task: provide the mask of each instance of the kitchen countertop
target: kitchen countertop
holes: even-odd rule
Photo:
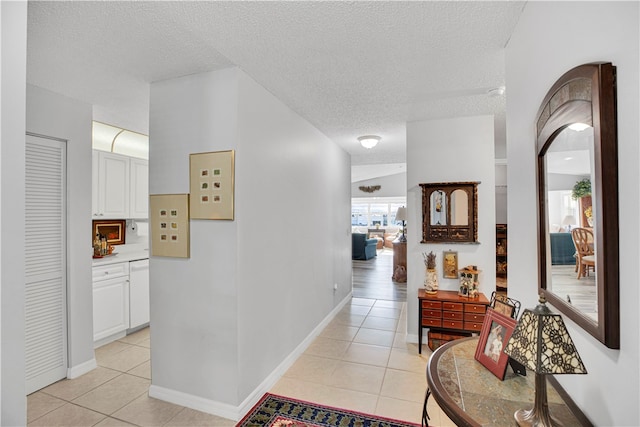
[[[145,244],[132,244],[128,245],[116,245],[114,248],[114,253],[113,255],[100,258],[94,258],[92,261],[92,266],[96,266],[107,265],[117,263],[148,259],[149,257],[149,251]]]

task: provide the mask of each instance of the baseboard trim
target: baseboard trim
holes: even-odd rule
[[[262,396],[270,390],[323,330],[352,298],[351,291],[311,332],[249,395],[240,405],[235,406],[166,388],[152,384],[149,389],[149,396],[155,398],[175,404],[233,420],[238,421],[248,412],[252,409]]]
[[[152,384],[149,389],[149,396],[161,400],[203,412],[215,415],[236,421],[240,419],[238,407],[212,400],[162,387]]]
[[[75,366],[69,367],[67,370],[67,379],[73,379],[78,377],[91,371],[97,367],[97,363],[95,357],[90,360]]]
[[[279,381],[282,376],[295,362],[304,352],[322,331],[335,317],[352,298],[352,292],[349,292],[346,296],[311,332],[270,374],[259,386],[255,388],[253,392],[240,404],[239,409],[240,416],[242,416],[251,410],[263,395],[271,390],[274,385]]]
[[[124,337],[127,335],[127,331],[123,330],[112,335],[94,341],[94,349],[98,348],[112,342]]]

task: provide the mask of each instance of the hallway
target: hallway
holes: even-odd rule
[[[426,386],[425,371],[430,352],[425,344],[422,355],[418,355],[417,344],[406,344],[406,285],[392,283],[391,278],[392,254],[382,252],[374,260],[353,262],[354,296],[269,392],[303,400],[419,423]],[[233,421],[148,397],[150,381],[150,343],[148,327],[96,350],[98,368],[74,380],[63,380],[28,396],[28,424],[34,426],[234,426]],[[432,398],[429,403],[430,426],[454,426]]]

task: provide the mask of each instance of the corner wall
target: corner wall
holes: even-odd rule
[[[407,267],[408,271],[407,290],[407,329],[410,341],[417,342],[418,328],[417,290],[423,286],[425,275],[425,268],[422,253],[433,251],[436,257],[440,290],[458,290],[459,280],[442,278],[442,251],[452,250],[458,252],[458,266],[477,265],[482,272],[480,276],[480,291],[489,298],[495,287],[495,193],[494,116],[474,116],[407,123]],[[421,244],[422,236],[422,190],[419,183],[446,182],[459,182],[478,181],[478,244]]]
[[[0,425],[12,426],[26,425],[25,366],[24,296],[24,246],[25,130],[25,111],[27,2],[0,2],[0,91],[1,95],[0,120],[0,233],[1,237],[0,252]]]
[[[231,221],[191,220],[191,259],[151,257],[152,395],[230,418],[237,418],[246,404],[266,390],[273,374],[351,291],[350,222],[350,160],[346,153],[240,70],[234,68],[155,83],[151,87],[150,145],[150,194],[189,193],[188,153],[235,149],[235,219]]]
[[[538,280],[536,222],[535,137],[534,122],[540,103],[551,86],[563,73],[580,64],[609,60],[617,67],[618,147],[620,258],[620,316],[621,350],[608,349],[565,317],[565,322],[588,371],[588,375],[561,375],[556,377],[575,402],[596,426],[640,426],[638,403],[640,399],[639,303],[640,297],[635,269],[640,257],[638,246],[640,230],[638,221],[640,180],[638,172],[639,108],[639,4],[635,2],[528,2],[506,50],[507,118],[509,257],[509,294],[522,302],[524,309],[536,306]]]

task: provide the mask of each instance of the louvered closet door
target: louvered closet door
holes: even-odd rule
[[[25,255],[25,276],[26,280],[25,293],[26,391],[30,393],[66,377],[67,363],[66,286],[66,185],[65,181],[66,145],[63,141],[27,135],[26,144],[26,186]]]

